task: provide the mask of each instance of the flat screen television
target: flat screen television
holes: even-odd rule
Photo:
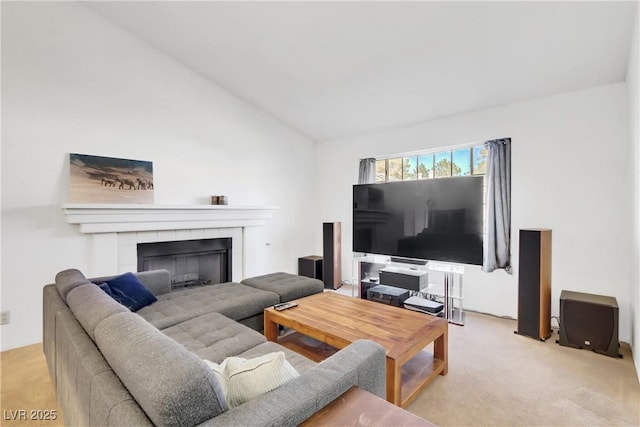
[[[483,176],[458,177],[394,182],[375,184],[361,184],[353,186],[353,251],[359,252],[409,258],[444,261],[457,263],[481,265],[483,254]]]

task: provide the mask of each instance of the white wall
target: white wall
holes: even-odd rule
[[[631,342],[633,349],[635,366],[638,377],[640,380],[640,123],[640,107],[639,60],[639,47],[640,29],[639,25],[640,10],[636,15],[636,21],[633,36],[626,81],[629,101],[630,136],[632,155],[633,175],[631,199],[633,203],[632,212],[633,228],[631,247],[631,278],[630,282],[631,290],[631,325],[632,329]]]
[[[517,317],[518,230],[522,228],[552,228],[552,314],[558,315],[560,291],[564,289],[615,296],[620,307],[620,339],[630,340],[630,312],[629,293],[631,205],[629,198],[631,183],[628,136],[629,123],[625,84],[621,83],[426,122],[414,125],[320,144],[317,150],[317,192],[320,205],[316,221],[341,221],[343,229],[343,278],[350,278],[352,269],[351,236],[351,186],[357,182],[358,159],[473,143],[503,137],[512,137],[512,255],[515,274],[509,275],[502,271],[484,273],[477,267],[468,267],[464,279],[465,307],[494,315]],[[321,251],[321,232],[316,232],[316,250]]]
[[[2,326],[2,350],[41,341],[41,292],[43,285],[52,282],[57,271],[75,267],[90,275],[88,238],[80,234],[76,226],[66,224],[60,205],[67,201],[68,152],[154,161],[155,204],[208,204],[212,194],[224,194],[236,205],[276,205],[280,207],[266,227],[255,229],[247,236],[245,274],[252,275],[276,271],[297,271],[297,257],[314,252],[314,236],[308,218],[312,200],[314,143],[254,108],[77,3],[2,3],[2,310],[11,310],[11,324]]]

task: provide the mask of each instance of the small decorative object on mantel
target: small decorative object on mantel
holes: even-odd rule
[[[70,176],[69,197],[70,203],[118,203],[153,204],[154,197],[153,168],[152,162],[70,153]]]
[[[228,200],[226,196],[222,195],[213,195],[215,196],[211,196],[211,204],[214,205],[226,205],[228,204]]]

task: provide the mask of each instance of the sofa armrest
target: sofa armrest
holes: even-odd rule
[[[201,426],[245,426],[249,425],[272,426],[297,426],[352,387],[357,386],[381,397],[385,397],[386,371],[386,360],[384,348],[378,344],[368,340],[358,340],[323,361],[296,378],[275,390],[258,397],[202,423]]]

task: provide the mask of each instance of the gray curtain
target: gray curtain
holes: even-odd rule
[[[358,184],[368,184],[375,183],[376,179],[376,158],[368,158],[366,159],[361,159],[359,165],[359,169]]]
[[[483,250],[483,262],[482,271],[489,272],[502,268],[509,274],[512,273],[510,251],[511,209],[511,161],[510,138],[486,141],[484,145],[488,150],[488,158],[486,172],[486,233]]]

